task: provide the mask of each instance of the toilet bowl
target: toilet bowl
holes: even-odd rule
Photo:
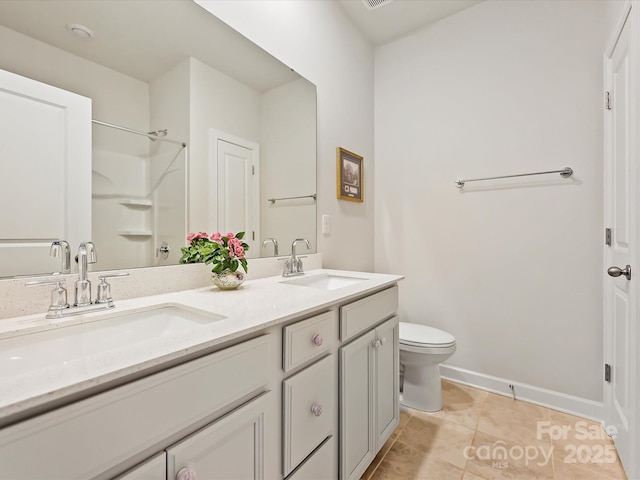
[[[403,390],[400,403],[408,407],[428,412],[435,412],[441,410],[443,405],[439,364],[448,359],[456,350],[455,337],[447,332],[431,327],[419,324],[400,322],[399,331],[399,349],[400,363],[403,369]]]

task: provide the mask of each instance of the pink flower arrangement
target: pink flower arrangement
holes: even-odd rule
[[[241,266],[247,273],[247,260],[244,253],[250,248],[246,243],[242,242],[245,232],[233,233],[228,233],[224,236],[219,232],[209,235],[204,232],[197,233],[189,233],[186,238],[188,243],[187,247],[182,247],[182,256],[179,263],[200,263],[213,264],[212,273],[220,273],[227,270],[234,272]]]

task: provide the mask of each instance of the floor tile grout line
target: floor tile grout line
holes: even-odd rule
[[[484,406],[488,398],[487,394],[482,401],[480,407],[478,416],[474,430],[474,434],[471,441],[471,447],[474,443],[477,435],[480,422],[480,418],[481,418]],[[465,466],[463,472],[463,479],[465,473],[468,472],[467,468],[469,461],[468,459],[465,459]],[[469,472],[481,478],[485,477],[481,477],[473,472]]]

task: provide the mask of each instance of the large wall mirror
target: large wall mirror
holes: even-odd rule
[[[64,239],[70,242],[72,272],[79,241],[93,241],[99,258],[92,270],[101,270],[177,264],[188,231],[227,232],[246,231],[250,258],[288,254],[294,238],[306,237],[316,252],[316,87],[190,0],[28,0],[1,0],[0,5],[0,106],[0,161],[10,175],[0,181],[4,213],[0,213],[0,277],[62,272],[62,247],[50,245]],[[74,125],[64,100],[56,99],[67,92],[88,102],[89,112]],[[84,144],[89,150],[72,164],[62,158],[71,150],[79,152]],[[84,117],[89,127],[78,126]]]

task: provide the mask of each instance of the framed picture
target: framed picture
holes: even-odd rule
[[[357,202],[363,202],[363,178],[364,158],[338,146],[337,151],[337,198]]]

